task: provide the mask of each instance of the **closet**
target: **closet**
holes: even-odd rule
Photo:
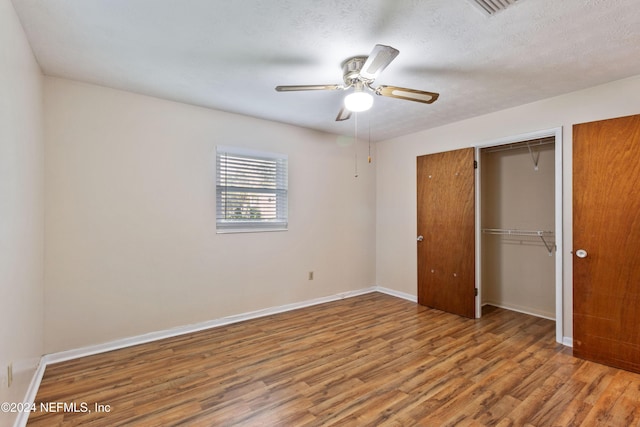
[[[555,137],[548,137],[480,149],[479,194],[480,248],[481,305],[491,305],[555,320],[556,312],[555,202]]]

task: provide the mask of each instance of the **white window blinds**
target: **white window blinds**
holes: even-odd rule
[[[218,146],[216,156],[216,193],[217,214],[216,223],[218,232],[263,231],[286,230],[288,225],[288,182],[287,155],[261,152],[233,147]]]

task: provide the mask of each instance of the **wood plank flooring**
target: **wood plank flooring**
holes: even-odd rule
[[[373,293],[48,366],[36,398],[36,404],[64,403],[58,412],[37,410],[30,415],[28,426],[249,426],[412,426],[640,426],[640,375],[573,358],[570,349],[554,343],[554,322],[488,306],[481,320],[466,319],[380,293]]]

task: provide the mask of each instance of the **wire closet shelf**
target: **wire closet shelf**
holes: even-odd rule
[[[485,234],[499,235],[518,236],[539,237],[543,243],[547,250],[551,257],[556,246],[555,243],[549,242],[547,240],[555,237],[555,233],[553,231],[535,230],[507,229],[495,228],[483,228],[482,231]]]

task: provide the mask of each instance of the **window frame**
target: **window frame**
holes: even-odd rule
[[[288,231],[288,158],[286,154],[256,150],[233,146],[217,145],[216,150],[215,170],[216,200],[216,233],[220,234],[229,233]],[[241,172],[231,171],[236,174],[226,176],[230,173],[225,168],[230,159],[247,160],[247,167],[252,167],[261,162],[273,163],[268,165],[269,171],[265,173],[267,185],[263,186],[257,185],[246,186],[229,184],[229,177],[242,180]],[[229,193],[233,193],[237,196],[243,194],[243,188],[249,198],[254,198],[256,204],[250,202],[242,207],[252,212],[263,210],[274,217],[265,219],[253,220],[249,218],[230,218],[230,211],[231,207],[227,208],[226,201]],[[273,194],[275,206],[265,206],[265,199],[261,198],[261,194]]]

